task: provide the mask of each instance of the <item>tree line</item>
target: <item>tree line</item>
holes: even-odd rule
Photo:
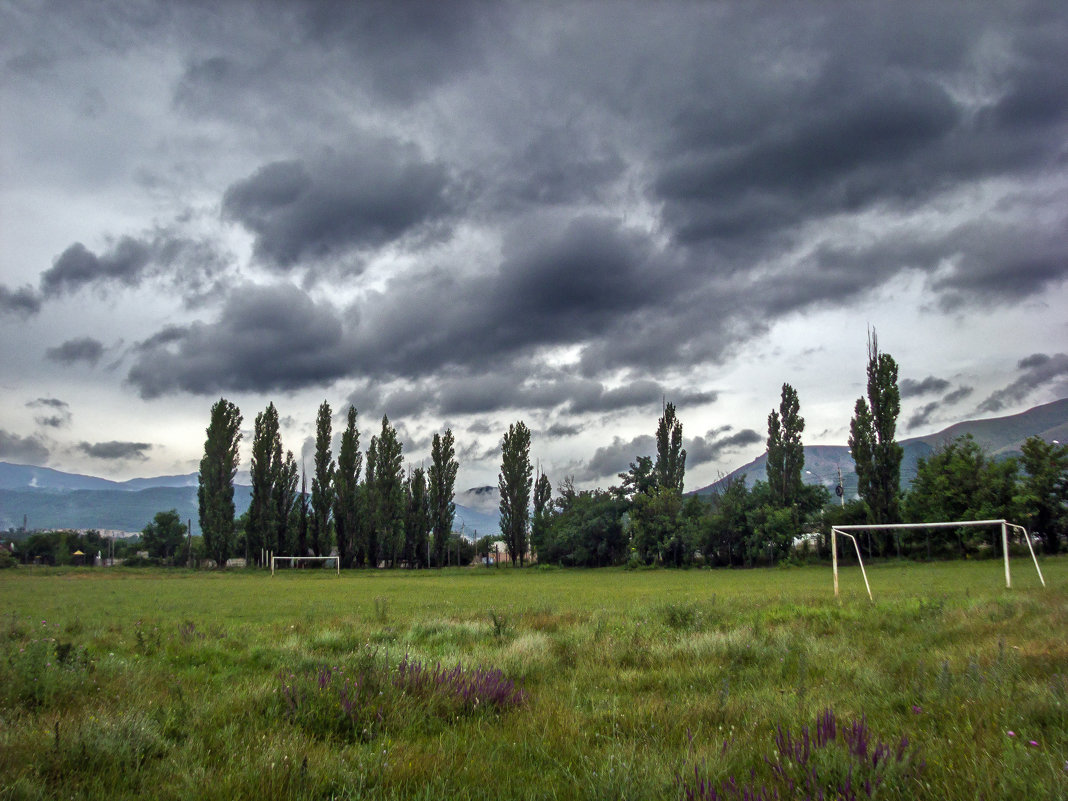
[[[903,451],[895,436],[900,404],[897,362],[880,348],[874,332],[869,335],[866,394],[855,401],[848,444],[855,464],[859,497],[846,503],[834,500],[826,487],[803,482],[805,423],[796,389],[784,382],[779,405],[768,413],[766,476],[749,486],[745,475],[730,479],[712,496],[683,495],[686,461],[682,425],[674,405],[666,402],[656,428],[656,455],[638,455],[612,488],[577,490],[571,477],[563,479],[555,496],[548,476],[534,471],[530,458],[531,432],[522,420],[510,425],[501,442],[501,468],[498,476],[500,533],[512,562],[521,566],[529,559],[566,566],[671,565],[753,566],[806,555],[828,558],[830,526],[854,523],[876,524],[1007,518],[1030,526],[1049,553],[1057,553],[1068,532],[1068,446],[1028,438],[1019,458],[993,459],[968,436],[944,444],[918,463],[917,475],[905,492],[899,484]],[[292,452],[283,454],[274,404],[256,417],[252,448],[252,499],[241,539],[247,559],[267,550],[278,554],[325,555],[335,546],[344,566],[443,566],[455,512],[453,497],[458,464],[451,430],[433,436],[430,468],[403,472],[401,443],[387,417],[363,454],[355,407],[350,407],[336,463],[331,454],[331,409],[325,401],[318,412],[314,466],[310,492],[303,477],[297,490],[298,471]],[[241,415],[235,406],[222,398],[212,408],[199,484],[200,518],[206,553],[220,565],[237,551],[232,482],[237,470]],[[929,558],[1000,549],[999,537],[976,529],[923,529],[914,531],[873,531],[860,538],[867,555]],[[482,538],[480,552],[490,548],[491,538]]]
[[[433,435],[430,467],[404,471],[402,445],[387,415],[382,418],[380,432],[373,436],[365,453],[361,452],[357,410],[350,405],[336,460],[332,452],[332,410],[325,400],[317,412],[313,475],[310,490],[291,450],[283,454],[277,410],[272,402],[254,421],[251,461],[251,502],[244,519],[236,521],[232,487],[239,463],[242,415],[235,405],[223,397],[212,406],[198,482],[198,509],[206,554],[220,566],[243,550],[246,561],[257,562],[266,551],[278,555],[325,556],[335,549],[343,567],[390,566],[426,567],[444,564],[455,513],[454,492],[458,466],[452,429]]]
[[[896,424],[900,409],[897,362],[880,350],[874,331],[868,340],[867,393],[856,401],[850,425],[849,445],[858,478],[858,498],[847,503],[833,500],[826,486],[804,484],[803,419],[797,392],[789,383],[782,385],[780,404],[768,416],[766,477],[749,486],[744,475],[730,479],[712,496],[682,495],[686,454],[682,445],[682,427],[673,404],[666,404],[656,432],[656,456],[639,456],[611,489],[576,490],[572,479],[565,479],[555,500],[544,475],[534,493],[531,543],[540,561],[572,566],[631,565],[676,565],[749,566],[802,557],[828,558],[831,525],[1005,519],[1027,524],[1041,540],[1047,553],[1057,553],[1068,532],[1068,447],[1032,436],[1024,444],[1019,458],[993,459],[968,435],[944,444],[918,463],[918,473],[906,492],[901,487],[902,448],[896,440]],[[1000,537],[979,528],[868,532],[860,541],[868,556],[928,558],[959,556],[982,551],[1000,552]]]

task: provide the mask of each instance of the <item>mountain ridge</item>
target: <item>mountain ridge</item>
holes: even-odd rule
[[[915,476],[919,458],[926,458],[941,445],[961,436],[971,434],[982,449],[995,458],[1003,458],[1019,453],[1021,444],[1030,436],[1038,436],[1048,441],[1068,441],[1068,397],[1034,407],[1023,412],[1002,417],[958,422],[934,433],[897,441],[903,448],[901,483],[905,489]],[[806,445],[803,481],[808,484],[822,484],[833,491],[837,483],[837,469],[841,469],[846,499],[857,498],[857,481],[854,462],[846,445]],[[686,494],[707,495],[720,491],[728,481],[744,475],[749,480],[762,480],[766,475],[767,452],[708,485]]]

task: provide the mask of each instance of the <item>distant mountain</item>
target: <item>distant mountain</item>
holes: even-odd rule
[[[456,520],[453,528],[463,526],[467,536],[498,536],[500,532],[499,525],[499,489],[494,486],[483,486],[466,490],[456,495]]]
[[[151,522],[157,512],[176,509],[182,521],[191,520],[194,535],[199,533],[196,487],[152,487],[138,491],[108,489],[90,490],[24,489],[18,490],[0,489],[0,531],[21,527],[25,518],[30,529],[90,529],[138,532]],[[247,509],[251,493],[250,487],[235,486],[235,505],[240,516]]]
[[[197,474],[141,478],[118,482],[45,468],[0,462],[0,531],[22,528],[24,519],[30,529],[91,529],[139,532],[151,521],[157,512],[176,509],[182,520],[191,520],[194,535],[199,533],[197,494]],[[482,487],[457,496],[455,527],[469,536],[494,534],[498,532],[497,487]],[[240,480],[247,479],[247,473],[239,473],[235,489],[235,505],[238,516],[246,511],[250,502],[251,488]]]
[[[66,473],[48,468],[0,462],[0,489],[96,490],[121,489],[121,483],[100,478]]]
[[[1029,436],[1038,436],[1048,441],[1068,441],[1068,398],[1035,407],[1022,413],[1004,417],[961,422],[933,434],[900,440],[904,452],[901,471],[901,485],[906,489],[915,477],[919,458],[927,458],[938,446],[970,433],[979,445],[993,457],[1005,457],[1019,453],[1023,443]],[[847,445],[805,446],[805,463],[803,479],[808,484],[822,484],[833,491],[837,483],[837,473],[840,466],[846,499],[857,498],[857,480],[854,464]],[[719,492],[729,480],[745,475],[748,483],[765,479],[767,453],[752,461],[711,484],[696,490],[690,494],[705,495]]]

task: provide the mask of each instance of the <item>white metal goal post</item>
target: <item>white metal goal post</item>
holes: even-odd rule
[[[1006,588],[1011,588],[1011,576],[1009,560],[1008,535],[1009,529],[1022,533],[1030,553],[1042,586],[1046,586],[1027,530],[1023,527],[1003,519],[995,520],[921,523],[849,525],[831,526],[831,542],[834,590],[835,598],[839,595],[837,542],[838,533],[852,540],[870,600],[873,599],[856,538],[851,535],[848,531],[857,531],[977,527],[1000,526],[1001,530]]]
[[[272,577],[275,572],[276,562],[294,562],[298,563],[305,562],[326,562],[332,560],[336,563],[336,570],[338,577],[340,574],[340,556],[276,556],[272,555],[270,559]]]

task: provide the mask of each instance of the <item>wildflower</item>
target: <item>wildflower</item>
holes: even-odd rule
[[[1035,740],[1031,740],[1030,742],[1029,740],[1029,745],[1033,747],[1038,747],[1039,743]]]
[[[1006,734],[1010,737],[1015,737],[1016,735],[1014,731],[1010,730]]]
[[[922,707],[921,707],[917,705],[912,705],[912,710],[914,714],[921,714],[922,712]]]

